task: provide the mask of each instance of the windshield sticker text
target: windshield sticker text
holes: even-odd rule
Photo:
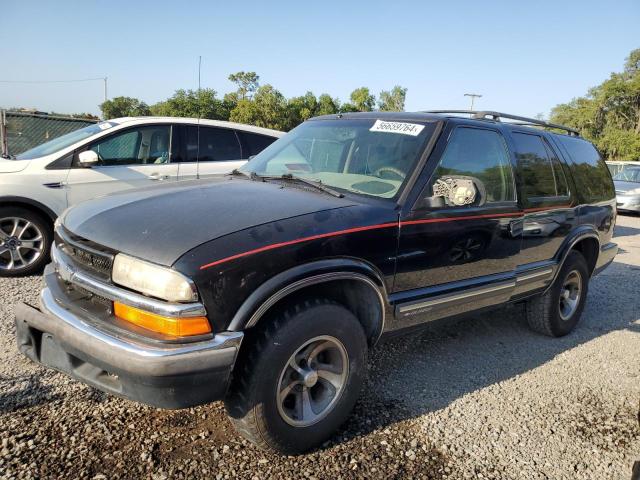
[[[424,125],[409,123],[399,122],[395,122],[383,121],[378,119],[370,129],[370,131],[375,132],[381,132],[394,133],[413,136],[417,136],[424,129]]]

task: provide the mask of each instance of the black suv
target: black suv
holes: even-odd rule
[[[291,454],[320,445],[345,420],[357,400],[367,370],[367,353],[382,336],[446,317],[454,317],[522,300],[530,327],[549,336],[564,336],[577,325],[586,301],[589,279],[611,263],[618,249],[611,241],[616,214],[615,192],[609,171],[594,147],[569,128],[495,112],[474,112],[404,113],[371,113],[324,116],[305,122],[221,181],[195,181],[120,193],[78,205],[65,212],[57,223],[52,265],[45,270],[46,284],[38,309],[22,304],[15,309],[19,349],[27,356],[107,392],[160,407],[181,408],[224,399],[228,413],[239,432],[259,446]]]

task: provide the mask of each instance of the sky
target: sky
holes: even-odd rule
[[[72,80],[108,76],[108,96],[132,96],[151,104],[170,97],[177,88],[196,89],[198,56],[202,56],[202,86],[224,93],[235,90],[227,75],[241,70],[258,72],[262,84],[271,84],[289,98],[306,92],[327,93],[345,102],[353,89],[366,85],[375,94],[399,84],[407,89],[406,110],[469,108],[469,100],[463,93],[481,93],[475,108],[529,116],[547,114],[553,106],[584,94],[615,71],[620,71],[629,52],[640,47],[640,0],[490,1],[389,1],[204,1],[48,1],[0,0],[0,107],[23,107],[63,113],[87,112],[97,114],[103,98],[103,81],[68,83],[2,83],[6,81]]]

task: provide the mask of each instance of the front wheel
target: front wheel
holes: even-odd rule
[[[366,374],[367,343],[363,329],[355,316],[344,307],[328,300],[308,300],[291,306],[272,318],[263,320],[269,323],[258,331],[249,333],[234,372],[234,380],[225,404],[234,425],[241,434],[261,448],[288,454],[297,454],[318,446],[333,434],[349,415],[359,395]]]
[[[572,250],[565,260],[555,281],[545,294],[534,298],[527,301],[525,306],[528,323],[533,330],[546,335],[556,337],[564,336],[572,331],[579,321],[586,301],[589,283],[589,274],[586,260],[580,252]]]
[[[15,207],[2,207],[0,211],[0,277],[29,275],[40,271],[48,261],[53,236],[50,225],[42,216],[29,210]]]

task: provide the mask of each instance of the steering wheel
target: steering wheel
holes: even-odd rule
[[[383,172],[388,172],[397,177],[401,181],[405,179],[406,175],[404,172],[397,168],[389,166],[384,166],[377,169],[374,173],[374,175],[380,178],[385,179],[396,180],[396,178],[385,176],[383,176]]]

